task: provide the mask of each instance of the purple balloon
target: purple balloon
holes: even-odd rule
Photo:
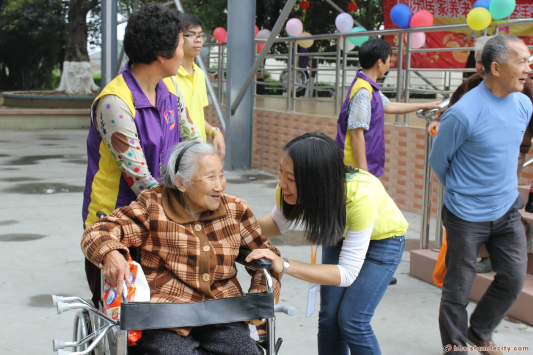
[[[402,4],[397,4],[391,9],[390,16],[393,23],[399,27],[404,28],[409,28],[412,15],[410,8],[406,5]]]
[[[490,0],[478,0],[474,3],[473,8],[482,7],[487,9],[488,10],[489,10]]]

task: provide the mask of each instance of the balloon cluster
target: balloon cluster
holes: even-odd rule
[[[514,11],[516,4],[516,0],[477,0],[474,4],[472,9],[467,16],[467,23],[470,28],[474,30],[484,30],[489,26],[493,19],[499,19],[507,17]]]
[[[399,27],[403,28],[426,27],[432,26],[433,22],[433,16],[428,10],[419,10],[413,15],[409,7],[403,4],[397,4],[391,9],[390,16],[393,23]],[[411,48],[417,49],[422,47],[427,39],[424,32],[413,32],[411,35]],[[404,41],[407,41],[407,32],[404,36]]]
[[[308,32],[303,31],[303,25],[300,19],[292,18],[287,21],[285,28],[289,37],[303,37],[310,36],[312,35]],[[312,46],[315,40],[309,39],[301,40],[297,41],[298,46],[305,48],[308,48]]]
[[[364,32],[368,31],[363,27],[359,26],[354,27],[354,19],[350,14],[346,13],[340,13],[336,18],[335,23],[337,30],[341,33],[347,33]],[[347,48],[344,50],[351,50],[356,46],[360,46],[369,39],[369,36],[362,36],[358,37],[348,37],[348,41],[352,44],[351,48]]]

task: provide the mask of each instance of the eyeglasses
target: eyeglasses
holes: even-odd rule
[[[194,40],[201,39],[203,42],[206,38],[206,35],[203,33],[198,35],[194,34],[184,34],[183,37],[186,38]]]

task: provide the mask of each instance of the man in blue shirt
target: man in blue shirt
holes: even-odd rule
[[[482,63],[485,69],[485,80],[467,93],[443,115],[438,134],[435,139],[429,160],[438,178],[446,188],[442,218],[447,231],[448,247],[446,258],[447,273],[444,281],[439,316],[439,324],[443,346],[456,354],[467,354],[467,351],[454,351],[454,346],[465,347],[467,342],[479,346],[491,346],[492,332],[515,301],[523,286],[526,274],[526,238],[518,210],[525,206],[517,191],[516,163],[522,138],[533,110],[531,100],[521,93],[531,70],[528,65],[529,50],[520,38],[506,35],[494,37],[487,42],[482,52]],[[496,277],[471,316],[469,329],[466,308],[472,283],[476,274],[475,267],[478,251],[486,243]],[[485,354],[502,354],[497,351]]]

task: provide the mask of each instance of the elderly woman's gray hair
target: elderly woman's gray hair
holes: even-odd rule
[[[213,154],[218,156],[218,152],[216,150],[211,144],[203,143],[191,144],[191,142],[181,142],[173,147],[170,155],[168,159],[167,166],[164,172],[163,180],[168,187],[177,188],[175,181],[176,174],[178,176],[181,182],[187,185],[191,182],[198,168],[198,162],[202,157]],[[177,173],[176,170],[176,161],[181,151],[187,147],[189,146],[181,158]]]
[[[501,64],[506,64],[510,54],[509,42],[511,41],[524,42],[520,38],[510,35],[497,35],[488,40],[483,49],[482,56],[482,63],[485,69],[485,77],[492,75],[491,66],[494,61]]]
[[[477,54],[479,53],[481,54],[487,41],[491,39],[493,37],[489,36],[482,36],[480,37],[479,37],[475,40],[474,49],[476,60],[477,58]]]

